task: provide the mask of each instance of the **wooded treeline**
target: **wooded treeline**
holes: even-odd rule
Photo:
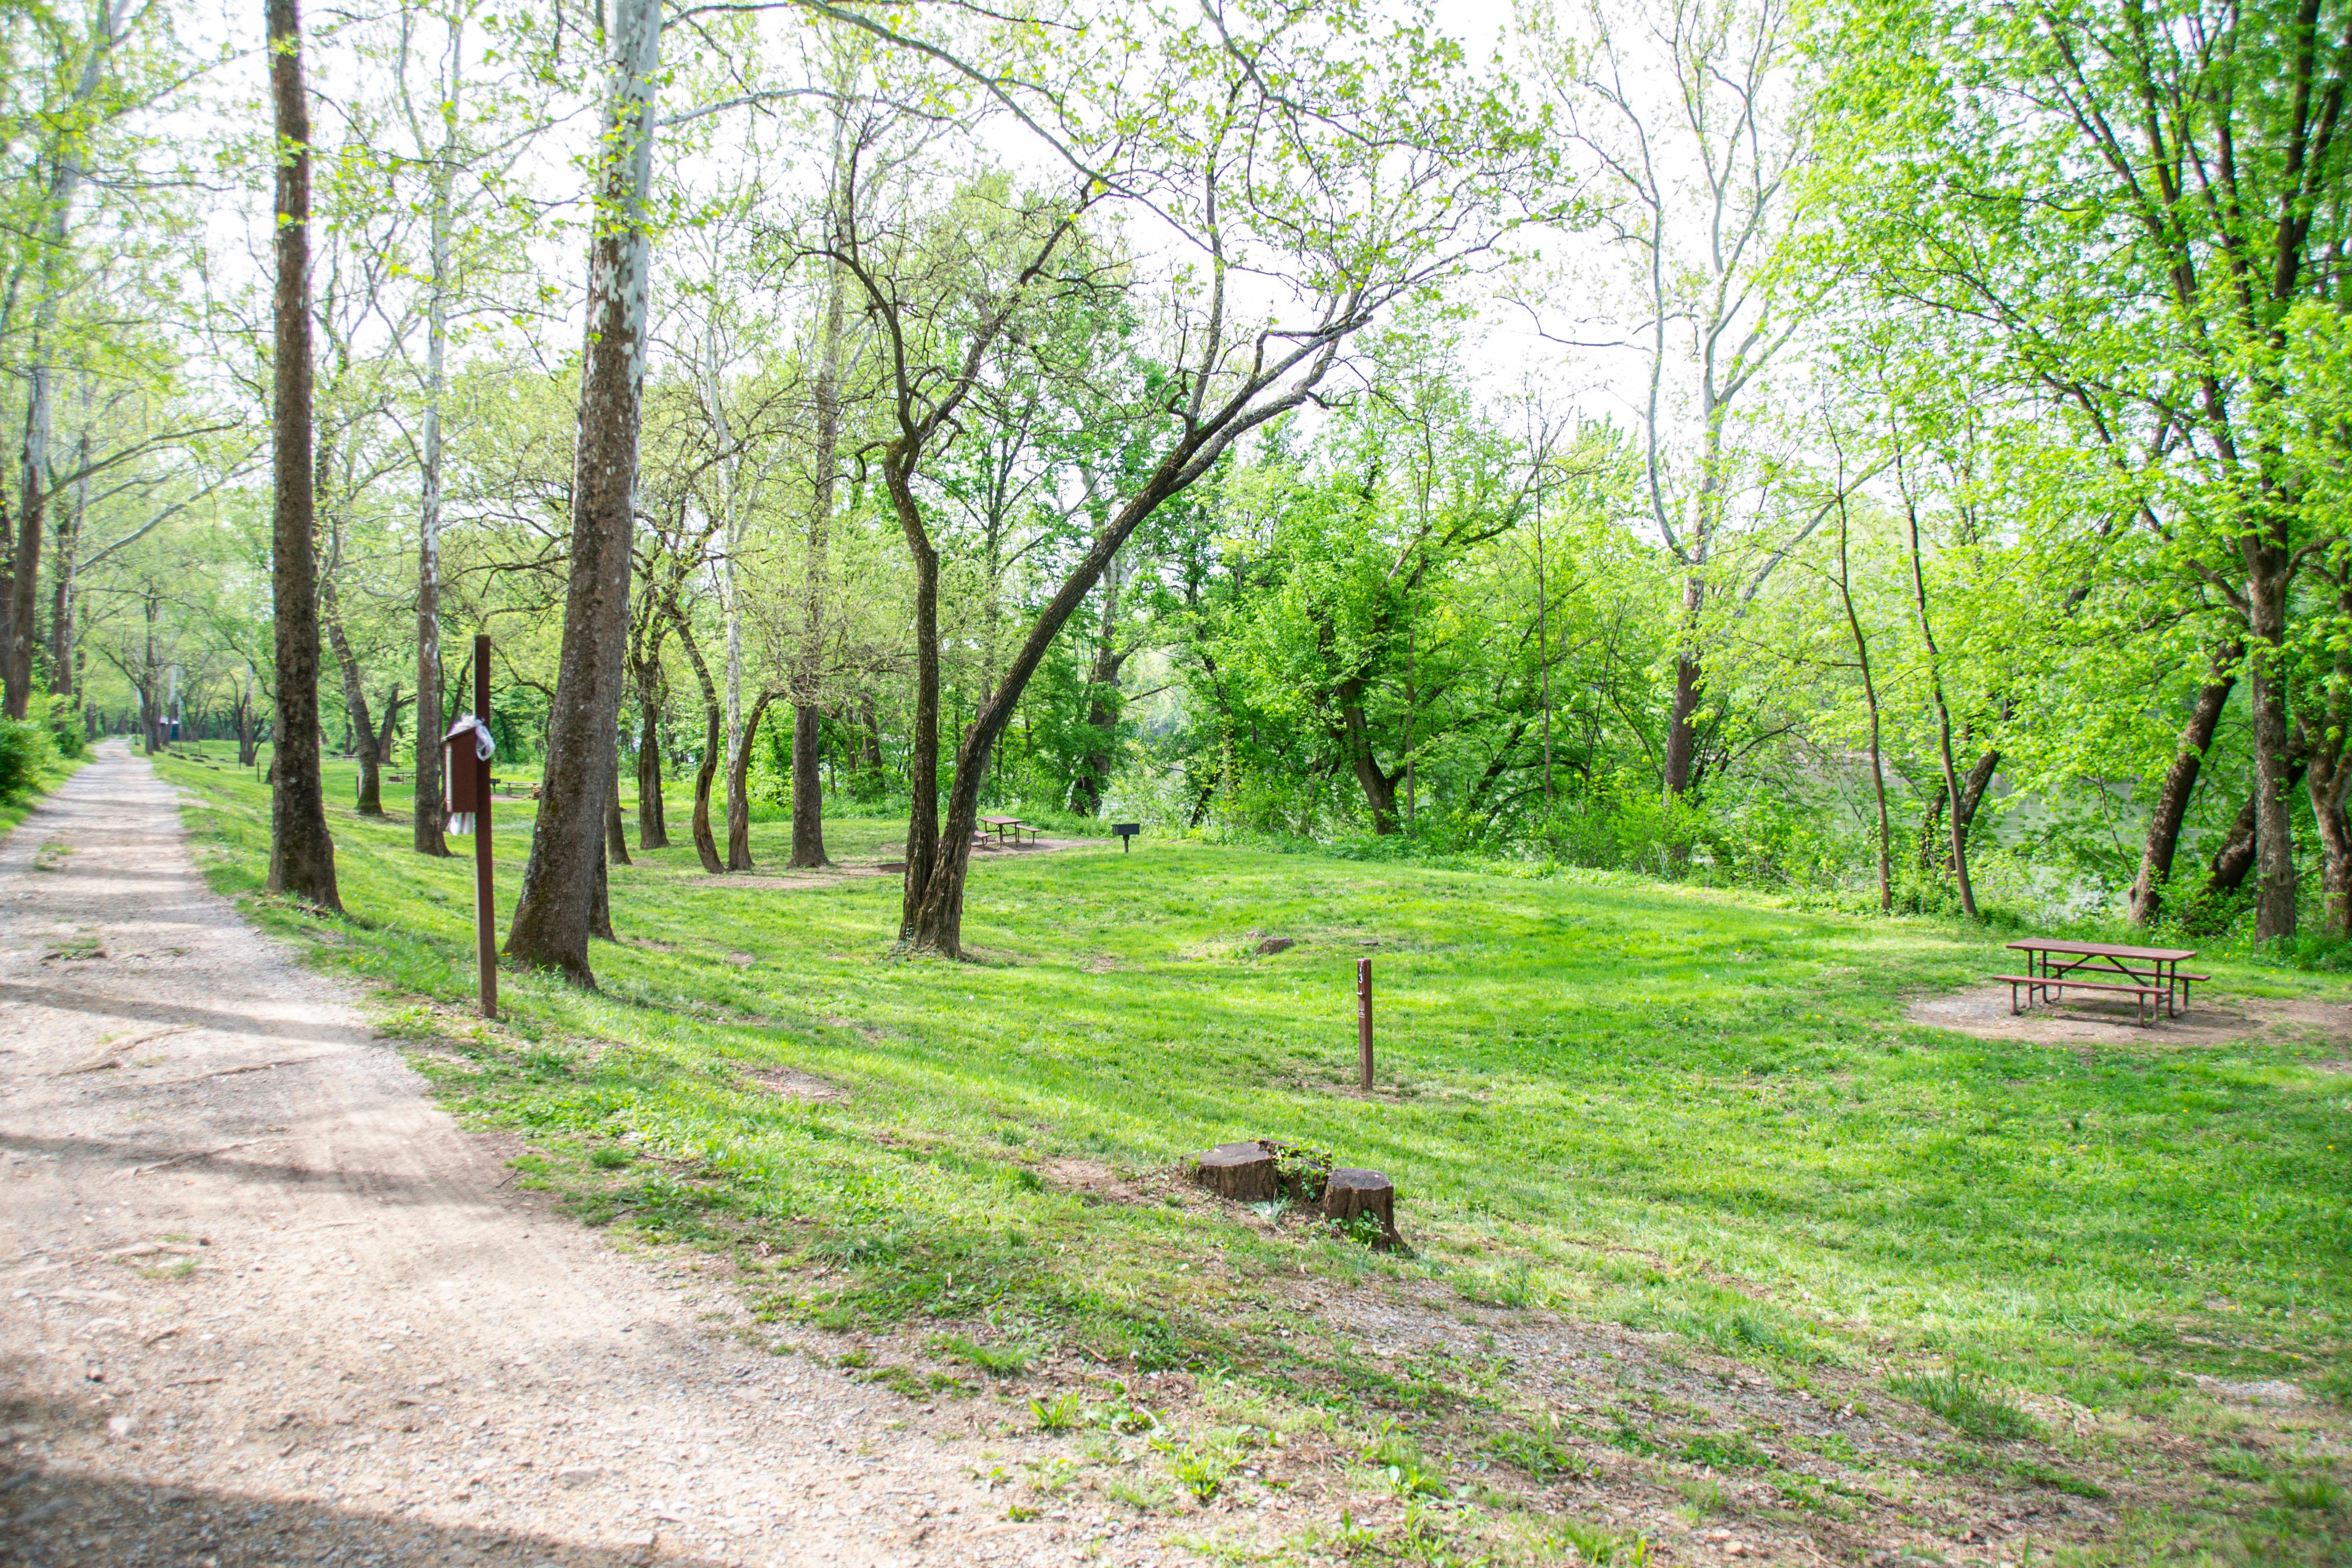
[[[823,864],[826,812],[899,813],[909,824],[902,941],[954,954],[973,819],[987,808],[1411,853],[1466,851],[1807,888],[1888,909],[2085,909],[2271,939],[2352,929],[2352,547],[2347,541],[2346,99],[2352,4],[2017,6],[1946,0],[1801,13],[1779,0],[1603,0],[1528,8],[1495,54],[1412,2],[1138,15],[1124,8],[534,6],[415,0],[302,19],[286,0],[223,26],[104,0],[64,10],[0,5],[7,283],[0,303],[0,426],[9,443],[0,679],[21,733],[236,736],[244,759],[310,721],[359,765],[358,810],[381,814],[386,772],[437,794],[437,740],[470,691],[470,634],[492,633],[501,765],[540,771],[543,801],[509,952],[590,979],[609,858],[688,842],[713,876],[751,867],[753,820],[791,820],[790,860]],[[333,902],[330,847],[288,860],[287,890]],[[299,766],[278,772],[281,836],[310,820]],[[447,852],[429,811],[415,847]]]

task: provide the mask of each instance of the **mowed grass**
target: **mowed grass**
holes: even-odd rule
[[[1441,1279],[1466,1296],[1661,1329],[1798,1378],[1809,1364],[1886,1368],[2158,1414],[2204,1373],[2346,1394],[2350,1081],[2318,1066],[2342,1049],[2321,1039],[2191,1049],[2158,1031],[2097,1049],[1979,1041],[1905,1023],[1907,1002],[2005,969],[1993,940],[1932,922],[1831,917],[1674,887],[1369,865],[1154,839],[979,863],[966,908],[971,963],[895,956],[896,877],[777,888],[701,875],[673,804],[677,847],[612,873],[614,919],[625,942],[593,947],[600,994],[509,972],[502,1026],[473,1030],[470,858],[435,863],[409,852],[405,793],[387,786],[388,823],[352,816],[349,765],[329,767],[346,925],[257,898],[264,917],[380,989],[390,1031],[447,1043],[420,1057],[456,1106],[532,1138],[531,1176],[570,1193],[584,1216],[674,1237],[730,1237],[770,1279],[767,1310],[840,1327],[944,1321],[975,1326],[971,1344],[1067,1344],[1139,1365],[1209,1364],[1318,1387],[1272,1271],[1298,1269],[1297,1248],[1153,1204],[1087,1203],[1056,1181],[1055,1159],[1150,1171],[1217,1142],[1264,1135],[1320,1145],[1395,1179],[1410,1257],[1379,1259],[1339,1240],[1311,1249],[1314,1270]],[[266,870],[268,797],[249,773],[172,760],[222,887],[254,895]],[[1374,961],[1380,1087],[1355,1092],[1354,970]],[[500,801],[497,837],[502,922],[528,850],[530,805]],[[902,823],[830,822],[836,856],[895,856]],[[2317,980],[2222,965],[2219,993],[2337,994]],[[745,1078],[760,1068],[793,1068],[840,1088],[840,1099],[793,1100]],[[754,827],[762,872],[782,867],[787,827]],[[1259,957],[1260,933],[1299,944]]]

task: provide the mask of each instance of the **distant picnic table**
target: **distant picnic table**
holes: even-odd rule
[[[1034,839],[1040,835],[1041,830],[1013,816],[980,816],[977,820],[982,826],[994,830],[1001,843],[1009,830],[1016,846],[1020,843],[1020,832],[1025,827]]]
[[[2009,942],[2005,947],[2026,953],[2025,973],[1993,976],[2011,984],[2012,1013],[2018,1012],[2021,990],[2029,1007],[2041,999],[2058,1000],[2067,989],[2131,994],[2139,1002],[2143,1025],[2152,1024],[2159,1003],[2168,1017],[2188,1008],[2190,984],[2210,977],[2184,972],[2180,963],[2197,956],[2196,951],[2032,938]]]

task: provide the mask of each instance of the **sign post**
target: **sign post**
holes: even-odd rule
[[[496,942],[491,825],[491,761],[476,746],[468,761],[475,771],[476,825],[475,842],[476,879],[476,910],[479,1009],[484,1018],[497,1017]],[[490,709],[490,637],[478,633],[475,640],[475,714],[486,725]]]
[[[1374,1069],[1371,973],[1371,959],[1359,958],[1357,967],[1357,988],[1360,1047],[1360,1089],[1369,1094],[1373,1088]]]

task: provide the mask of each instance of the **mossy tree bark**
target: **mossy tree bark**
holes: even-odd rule
[[[275,683],[272,835],[268,889],[341,913],[332,842],[326,825],[320,755],[318,584],[316,575],[312,353],[310,279],[310,152],[307,91],[303,80],[300,21],[297,0],[268,0],[267,30],[276,137],[273,404],[273,655]]]

